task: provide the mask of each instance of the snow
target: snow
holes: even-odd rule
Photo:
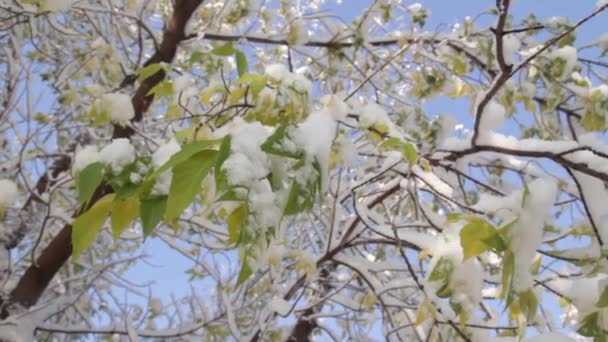
[[[554,61],[559,59],[565,62],[563,70],[557,79],[562,80],[569,78],[577,64],[577,49],[571,46],[566,46],[559,49],[554,50],[547,55],[548,58]]]
[[[270,183],[266,178],[253,183],[249,189],[249,209],[253,215],[253,222],[258,227],[265,228],[277,226],[282,216],[282,208],[278,206],[277,194],[273,192]]]
[[[566,335],[560,333],[554,332],[549,332],[551,333],[547,333],[531,337],[525,339],[524,342],[573,342],[577,341],[577,340]]]
[[[131,144],[129,140],[125,138],[114,139],[114,140],[100,151],[99,156],[99,160],[110,166],[113,172],[117,174],[121,172],[125,166],[135,161],[135,148]]]
[[[107,93],[102,98],[102,103],[105,110],[109,115],[112,122],[116,124],[124,126],[128,124],[130,120],[134,117],[135,113],[132,104],[131,99],[128,95],[119,93]]]
[[[448,232],[438,239],[435,240],[435,244],[431,249],[433,256],[429,265],[430,270],[434,269],[440,259],[445,258],[449,259],[454,267],[449,280],[449,286],[452,291],[452,299],[461,305],[466,312],[472,312],[482,299],[483,279],[483,270],[479,262],[474,258],[470,258],[463,262],[463,255],[459,235]],[[429,283],[437,290],[441,283]]]
[[[495,146],[506,149],[527,151],[528,152],[550,152],[556,154],[579,147],[581,146],[575,141],[561,140],[552,141],[536,139],[522,139],[520,140],[513,136],[508,136],[495,132],[486,132],[479,136],[478,143],[480,145],[486,145]]]
[[[562,294],[574,304],[579,312],[579,317],[583,317],[590,313],[599,310],[596,306],[597,301],[606,285],[608,285],[608,276],[604,275],[597,275],[585,278],[571,279],[558,278],[551,280],[548,284],[551,288]]]
[[[407,9],[410,13],[415,14],[423,10],[423,6],[419,3],[415,3],[407,7]]]
[[[248,186],[267,176],[269,172],[269,163],[265,152],[262,151],[260,147],[270,134],[267,128],[257,122],[253,123],[243,123],[233,130],[231,144],[231,152],[229,156],[222,166],[222,169],[226,171],[230,184]]]
[[[312,90],[312,82],[302,73],[295,73],[291,74],[291,84],[290,84],[296,91],[300,93],[311,94]]]
[[[605,207],[605,199],[608,198],[608,192],[605,188],[604,183],[599,179],[574,170],[573,175],[580,187],[582,197],[585,201],[589,210],[589,214],[591,218],[598,227],[598,229],[603,241],[608,241],[608,222],[602,219],[606,212]]]
[[[46,0],[46,4],[45,9],[46,10],[53,12],[60,12],[69,10],[74,0]]]
[[[160,168],[164,164],[170,159],[172,155],[180,151],[181,147],[175,139],[170,139],[167,143],[160,146],[157,151],[153,153],[152,158],[152,164],[155,169]],[[157,179],[155,184],[151,191],[152,195],[165,195],[169,193],[170,186],[172,174],[172,170],[167,170],[160,175]]]
[[[284,80],[287,76],[289,72],[285,66],[285,65],[278,63],[274,64],[271,64],[265,67],[265,74],[275,81],[280,82]]]
[[[506,222],[515,221],[508,233],[510,239],[509,247],[515,256],[515,262],[513,288],[518,292],[524,291],[532,286],[533,280],[529,270],[531,264],[542,241],[544,224],[549,215],[552,206],[556,198],[558,189],[556,180],[548,178],[540,178],[529,183],[525,201],[524,197],[524,189],[517,190],[504,197],[482,194],[479,201],[474,207],[478,210],[498,216]]]
[[[350,111],[350,107],[335,94],[329,94],[331,95],[326,95],[321,98],[320,101],[324,106],[323,110],[331,114],[335,120],[345,121]]]
[[[290,313],[292,306],[291,304],[283,299],[275,296],[271,301],[269,305],[270,305],[271,310],[272,310],[278,314],[285,317],[286,316]]]
[[[425,171],[417,165],[413,165],[412,172],[423,181],[424,184],[429,187],[443,196],[448,198],[452,198],[453,193],[453,189],[445,182],[432,172]]]
[[[514,34],[503,35],[503,54],[506,65],[511,65],[515,64],[514,56],[519,50],[521,46],[521,40]]]
[[[320,165],[322,181],[322,189],[326,189],[331,148],[336,129],[336,123],[330,114],[325,112],[312,112],[304,122],[299,125],[297,129],[293,131],[290,135],[293,141],[303,149],[310,156],[315,158]]]
[[[98,151],[96,146],[92,145],[88,145],[79,150],[75,155],[73,164],[72,169],[74,174],[91,164],[100,161],[100,155]]]
[[[13,181],[6,179],[0,179],[0,209],[10,206],[12,202],[16,200],[19,194],[17,186]]]
[[[376,128],[388,128],[388,135],[392,137],[401,138],[404,136],[389,117],[386,111],[379,105],[375,103],[369,103],[361,108],[359,112],[359,122],[362,127],[366,127],[377,126]]]
[[[302,93],[311,94],[312,90],[312,83],[304,74],[307,69],[305,67],[301,68],[294,73],[290,72],[283,64],[277,63],[268,65],[265,69],[265,74],[274,82],[287,87],[293,87],[297,92]]]
[[[529,271],[530,266],[542,241],[544,224],[550,213],[550,210],[556,198],[558,189],[556,180],[545,178],[540,178],[528,184],[529,193],[527,198],[524,202],[524,207],[517,222],[511,229],[509,233],[511,240],[510,245],[515,255],[514,284],[514,289],[523,291],[532,286],[532,277]]]
[[[608,0],[599,0],[596,2],[596,6],[598,9],[604,6],[608,5]]]
[[[481,118],[479,129],[480,133],[484,133],[495,130],[499,128],[503,125],[505,119],[506,111],[504,107],[494,100],[490,100],[486,105],[483,111]]]
[[[290,43],[297,46],[305,44],[309,39],[309,35],[304,20],[300,19],[297,19],[292,22],[290,32]]]
[[[7,324],[0,325],[0,341],[13,342],[20,342],[24,341],[23,339],[19,337],[16,326],[7,323]]]

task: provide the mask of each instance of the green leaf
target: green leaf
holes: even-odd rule
[[[253,273],[253,271],[245,260],[242,265],[241,269],[239,273],[237,281],[236,286],[237,287],[244,283]]]
[[[222,140],[204,140],[192,142],[187,144],[183,146],[181,150],[173,155],[170,159],[147,178],[147,180],[155,179],[163,173],[173,167],[179,164],[184,162],[197,153],[214,146]]]
[[[103,177],[104,164],[100,162],[97,162],[90,164],[80,171],[76,179],[78,191],[78,196],[79,204],[84,204],[88,203],[91,198],[102,181]]]
[[[416,149],[412,143],[402,141],[399,139],[394,137],[390,137],[382,142],[380,146],[383,148],[391,150],[400,150],[403,156],[408,162],[409,165],[411,166],[415,164],[417,159],[417,153]]]
[[[606,120],[604,115],[597,113],[593,110],[588,110],[583,116],[581,123],[586,130],[591,131],[601,131],[605,129],[606,125]]]
[[[228,182],[227,177],[225,172],[221,169],[223,164],[227,159],[230,155],[231,145],[231,134],[224,137],[221,143],[217,157],[217,161],[215,165],[214,173],[216,182],[217,191],[221,191],[228,187]]]
[[[81,253],[88,248],[102,227],[111,209],[114,196],[113,194],[108,194],[99,200],[87,211],[75,219],[72,225],[72,253],[73,261],[77,260]]]
[[[502,288],[500,296],[502,299],[506,298],[507,300],[506,302],[507,306],[511,304],[512,299],[511,292],[514,268],[514,254],[510,250],[506,250],[503,257],[502,264]]]
[[[519,294],[519,300],[520,306],[522,310],[527,317],[528,321],[532,321],[535,317],[539,302],[532,288],[531,288],[524,292]]]
[[[237,208],[228,216],[227,221],[229,237],[229,241],[236,243],[240,243],[245,232],[248,215],[248,209],[245,203]]]
[[[237,67],[237,71],[239,76],[242,76],[247,72],[248,68],[248,64],[246,56],[241,50],[236,50],[235,53]]]
[[[141,201],[140,206],[140,211],[144,237],[145,238],[150,234],[161,220],[165,211],[166,206],[167,202],[167,196],[158,196],[152,198],[146,199]]]
[[[449,285],[449,282],[445,282],[439,289],[438,291],[437,289],[436,295],[441,298],[447,298],[451,296],[452,294],[452,290]]]
[[[140,82],[152,76],[161,70],[165,70],[168,68],[167,67],[166,63],[156,63],[148,65],[142,68],[138,71],[138,74],[137,81]]]
[[[403,142],[403,144],[402,151],[407,160],[409,165],[412,166],[416,163],[417,157],[417,152],[413,144],[407,142]]]
[[[280,143],[287,135],[287,130],[288,126],[287,123],[283,123],[278,127],[272,135],[267,138],[265,142],[261,146],[262,150],[267,153],[290,158],[295,159],[301,159],[304,154],[301,150],[296,151],[292,151],[284,149],[284,144]]]
[[[463,250],[464,260],[481,254],[486,251],[493,249],[486,241],[491,241],[497,233],[493,226],[483,219],[476,217],[472,217],[468,219],[468,223],[463,227],[460,233],[460,242]]]
[[[208,55],[201,51],[194,51],[191,56],[189,60],[189,65],[191,66],[196,63],[198,63],[205,59],[206,56]]]
[[[234,84],[244,84],[244,83],[248,84],[254,98],[256,98],[259,93],[263,90],[266,85],[267,80],[266,76],[254,73],[245,73],[236,80]]]
[[[149,91],[146,95],[154,95],[154,99],[155,101],[163,97],[173,95],[174,91],[172,82],[167,80],[165,81],[160,82]]]
[[[602,332],[599,326],[599,312],[594,312],[584,317],[579,326],[577,332],[581,335],[588,337],[592,337],[599,336]]]
[[[428,297],[425,296],[425,298],[419,307],[418,312],[416,316],[414,326],[417,327],[425,321],[430,318],[435,319],[436,316],[436,312],[434,307],[428,298]]]
[[[461,219],[462,215],[462,214],[457,212],[453,212],[448,215],[445,222],[449,224],[458,222]]]
[[[236,50],[233,43],[229,42],[224,45],[216,48],[211,51],[212,54],[220,56],[229,56],[233,55],[236,51]]]
[[[294,180],[291,187],[285,207],[283,215],[294,215],[299,213],[305,210],[311,209],[314,204],[316,185],[312,184],[304,188],[298,181]]]
[[[604,288],[596,305],[599,308],[603,308],[608,307],[608,286],[604,287]]]
[[[168,197],[165,218],[166,222],[170,223],[174,222],[191,203],[196,194],[200,192],[201,183],[215,163],[218,152],[214,150],[204,150],[191,156],[190,158],[174,167],[170,189]]]
[[[445,257],[440,257],[435,266],[429,275],[428,280],[431,282],[440,281],[448,281],[454,269],[454,264],[449,258]]]
[[[115,198],[113,204],[111,212],[111,221],[113,238],[117,239],[128,226],[139,214],[139,199],[134,196],[129,198],[121,199]]]

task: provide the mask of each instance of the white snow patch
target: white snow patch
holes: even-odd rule
[[[480,132],[486,132],[495,130],[499,128],[503,125],[506,113],[505,108],[497,102],[491,99],[486,105],[483,111],[480,123]]]
[[[525,339],[524,342],[573,342],[577,341],[577,340],[566,335],[560,333],[554,332],[549,332],[551,333],[547,333],[531,337]]]
[[[135,114],[134,109],[132,105],[131,99],[128,95],[119,93],[110,93],[104,95],[101,100],[104,109],[109,115],[112,122],[123,126],[127,125],[132,118],[133,118]]]
[[[166,143],[162,145],[153,153],[152,158],[152,164],[155,169],[159,168],[169,160],[171,156],[180,151],[181,147],[175,139],[172,139]],[[167,170],[160,175],[157,179],[155,184],[151,191],[152,195],[165,195],[169,193],[170,186],[172,175],[172,170]]]
[[[265,152],[262,151],[260,147],[270,134],[267,128],[257,122],[252,123],[242,123],[233,130],[231,144],[231,153],[221,168],[226,171],[230,184],[248,186],[267,176],[269,172],[269,162]]]
[[[101,150],[99,154],[100,160],[106,164],[111,166],[112,171],[117,174],[121,172],[124,167],[134,161],[136,156],[135,153],[135,148],[131,144],[129,140],[125,138],[118,138],[120,139],[115,139],[108,145]]]
[[[17,186],[13,181],[6,179],[0,179],[0,208],[4,208],[9,206],[12,202],[16,200],[19,194]]]
[[[322,182],[322,189],[326,189],[328,174],[329,163],[332,141],[335,135],[336,123],[330,114],[325,112],[312,112],[304,122],[299,125],[297,129],[293,131],[290,135],[294,142],[307,152],[309,156],[316,158],[320,166]]]
[[[324,106],[323,110],[331,114],[335,120],[339,120],[344,121],[349,113],[350,107],[336,95],[330,94],[331,95],[326,95],[321,98],[320,101]]]
[[[69,10],[74,0],[46,0],[46,5],[44,9],[49,11],[52,12],[61,12]]]
[[[283,299],[278,297],[273,297],[269,305],[270,305],[271,310],[284,317],[288,315],[291,310],[291,304]]]
[[[98,151],[96,146],[92,145],[88,145],[90,146],[86,146],[78,151],[75,156],[72,168],[74,174],[91,164],[100,161],[100,155]]]
[[[504,59],[506,64],[511,65],[515,63],[514,55],[518,52],[521,47],[521,40],[514,34],[503,35],[503,53]]]

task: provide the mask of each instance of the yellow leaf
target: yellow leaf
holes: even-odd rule
[[[242,87],[232,91],[230,94],[229,100],[229,104],[232,105],[236,104],[244,97],[247,92],[247,87]]]
[[[436,316],[435,309],[426,296],[424,300],[421,304],[418,310],[418,312],[415,321],[415,327],[417,327],[425,321],[430,318],[435,319]]]
[[[114,196],[113,194],[108,194],[99,200],[87,211],[76,218],[72,225],[72,255],[74,262],[84,250],[87,249],[97,235],[106,220],[111,209]]]
[[[111,214],[111,221],[113,238],[117,239],[127,227],[139,214],[139,207],[140,205],[138,197],[130,197],[125,199],[120,200],[118,199],[114,201]]]

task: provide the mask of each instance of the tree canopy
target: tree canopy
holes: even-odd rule
[[[608,125],[608,32],[595,32],[591,42],[577,35],[591,21],[604,20],[608,1],[580,2],[587,14],[581,18],[521,16],[528,2],[505,0],[487,3],[487,10],[438,27],[427,24],[434,9],[402,0],[349,1],[243,0],[0,0],[0,341],[140,340],[247,341],[573,341],[581,337],[608,341],[608,190]],[[179,265],[189,277],[190,293],[163,297],[128,274],[150,259],[150,244],[164,245],[184,258]],[[343,10],[356,2],[361,11]]]

